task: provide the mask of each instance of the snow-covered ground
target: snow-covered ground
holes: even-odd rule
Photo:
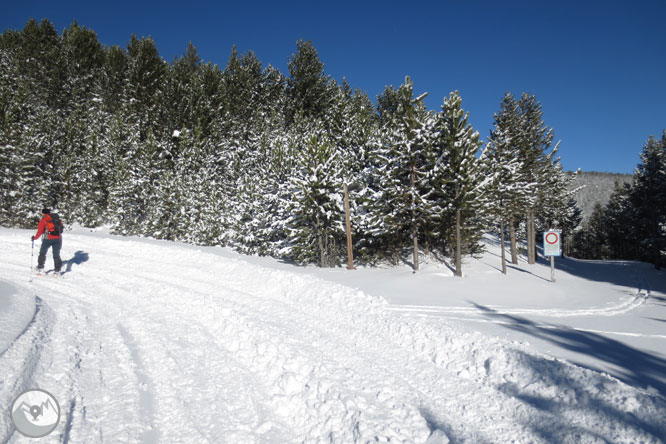
[[[30,282],[30,231],[0,229],[0,401],[8,409],[14,398],[28,387],[46,389],[59,400],[63,416],[55,432],[39,442],[86,443],[277,443],[310,442],[518,443],[539,442],[600,443],[666,442],[666,303],[664,274],[637,263],[593,263],[562,259],[553,284],[548,266],[520,264],[501,276],[496,244],[488,237],[489,251],[482,259],[468,261],[463,279],[454,278],[445,266],[431,264],[415,275],[406,266],[395,269],[328,270],[293,266],[264,258],[246,258],[221,248],[203,248],[142,239],[121,238],[81,229],[66,233],[62,252],[66,273],[63,278],[36,277]],[[7,411],[0,420],[0,442],[33,442],[14,431]]]

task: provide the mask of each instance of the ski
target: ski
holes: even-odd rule
[[[43,271],[35,271],[37,270],[33,271],[33,276],[50,277],[62,277],[64,276],[64,272],[60,271],[57,272],[53,270]]]
[[[43,275],[50,277],[61,277],[65,274],[63,273],[65,272],[59,271],[50,270],[44,273],[46,274]]]

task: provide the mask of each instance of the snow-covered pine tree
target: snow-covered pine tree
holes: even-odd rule
[[[46,205],[53,206],[57,201],[51,185],[54,146],[59,142],[62,131],[61,107],[63,94],[62,81],[62,65],[60,55],[60,38],[52,24],[47,19],[39,23],[31,19],[21,32],[6,31],[0,39],[0,102],[2,109],[0,116],[0,157],[3,161],[3,179],[0,183],[0,194],[2,198],[0,219],[9,224],[19,226],[33,226],[39,217],[39,209]]]
[[[125,120],[124,113],[120,111],[111,118],[106,144],[109,148],[114,167],[113,173],[110,181],[108,214],[115,233],[125,235],[140,234],[140,224],[145,216],[146,207],[149,197],[146,191],[149,178],[146,165],[139,159],[139,131]]]
[[[560,229],[565,247],[565,254],[568,245],[570,236],[582,220],[581,211],[573,197],[578,189],[571,189],[571,183],[574,179],[575,175],[565,173],[556,155],[560,146],[558,142],[551,152],[545,155],[542,161],[537,164],[538,189],[536,202],[532,210],[528,210],[528,215],[535,216],[534,220],[527,219],[528,237],[532,236],[531,249],[532,260],[536,261],[535,242],[536,231],[544,232],[550,229]]]
[[[350,208],[350,229],[352,237],[352,251],[355,243],[362,244],[363,238],[360,228],[363,223],[364,214],[359,204],[366,192],[366,177],[370,162],[369,158],[370,146],[375,143],[373,139],[376,133],[377,116],[371,102],[366,95],[358,90],[353,92],[344,78],[342,84],[338,89],[324,123],[327,129],[327,134],[334,144],[341,161],[341,173],[342,181],[346,186]],[[344,185],[339,192],[344,193]]]
[[[632,184],[616,181],[614,190],[605,206],[598,205],[588,220],[584,223],[582,228],[575,232],[573,238],[572,256],[584,259],[628,259],[639,260],[638,248],[640,244],[636,228],[639,224],[635,210],[632,204]]]
[[[16,59],[21,39],[19,32],[7,31],[0,35],[0,163],[1,167],[0,184],[0,224],[7,226],[17,225],[18,226],[27,225],[27,221],[21,221],[16,211],[20,194],[17,187],[19,180],[19,171],[18,166],[20,162],[19,151],[20,140],[27,103],[27,90],[20,87],[18,65]]]
[[[554,137],[552,129],[545,125],[543,118],[543,113],[541,105],[533,95],[523,92],[518,102],[519,127],[515,129],[518,142],[519,153],[523,159],[525,170],[524,174],[537,185],[531,190],[524,210],[527,238],[528,263],[534,264],[536,259],[536,241],[535,222],[540,202],[548,196],[550,192],[549,187],[553,181],[549,174],[553,169],[547,164],[553,160],[553,156],[547,157],[547,150],[551,147]]]
[[[127,71],[127,82],[125,90],[128,99],[125,111],[130,125],[139,130],[139,140],[142,142],[146,140],[150,130],[156,139],[161,139],[162,133],[169,131],[160,124],[161,111],[160,107],[163,103],[163,89],[167,71],[167,65],[160,56],[152,38],[145,38],[139,39],[133,34],[127,47],[129,56]]]
[[[426,157],[429,146],[429,128],[433,120],[426,110],[421,100],[425,95],[413,98],[413,84],[408,76],[398,90],[388,86],[378,99],[382,128],[385,132],[384,145],[374,153],[378,167],[375,172],[377,195],[377,206],[373,212],[374,216],[382,218],[383,222],[374,224],[383,227],[384,244],[393,254],[395,264],[399,259],[403,249],[411,241],[414,271],[419,270],[419,239],[424,221],[428,219],[430,208],[427,195],[433,191],[428,187]]]
[[[64,102],[67,98],[67,92],[64,87],[65,71],[63,67],[61,48],[61,39],[52,23],[45,18],[38,24],[34,19],[30,19],[20,34],[20,42],[17,48],[17,56],[14,60],[18,67],[20,78],[30,97],[29,102],[32,106],[38,104],[47,106],[55,111],[61,109]]]
[[[324,131],[315,128],[303,132],[305,140],[297,153],[297,165],[290,182],[293,194],[290,210],[291,216],[287,223],[287,230],[290,246],[289,256],[299,263],[318,262],[321,267],[337,266],[345,240],[345,233],[343,223],[343,203],[340,191],[342,183],[340,157],[334,146],[328,139]]]
[[[287,209],[291,200],[289,193],[288,181],[292,175],[294,159],[288,137],[281,131],[276,129],[260,137],[247,151],[252,154],[248,160],[248,168],[243,168],[238,179],[238,187],[237,201],[233,215],[234,219],[234,233],[233,246],[244,253],[266,255],[278,257],[286,239],[284,224],[288,216]]]
[[[297,45],[297,51],[289,60],[288,66],[290,74],[288,81],[288,100],[286,112],[286,120],[289,125],[296,122],[298,114],[307,119],[320,120],[324,117],[331,105],[335,92],[335,86],[330,77],[325,74],[324,65],[311,41],[298,40]]]
[[[511,94],[507,92],[502,101],[500,111],[494,115],[494,127],[491,131],[489,142],[482,156],[485,174],[492,185],[487,187],[486,194],[488,199],[489,211],[495,221],[499,223],[501,246],[502,272],[506,275],[505,252],[505,229],[509,224],[509,229],[512,240],[512,256],[516,256],[515,247],[514,226],[516,219],[523,211],[527,207],[536,184],[528,175],[524,160],[519,151],[520,135],[516,130],[519,124],[519,116],[517,103]]]
[[[125,90],[128,80],[128,74],[129,56],[126,51],[117,46],[111,46],[104,49],[103,68],[99,78],[100,89],[99,93],[104,111],[110,115],[113,115],[121,110],[122,106],[126,106],[127,98]]]
[[[188,129],[193,130],[199,117],[201,91],[197,86],[201,60],[194,45],[190,41],[184,54],[174,60],[165,75],[166,79],[162,94],[164,104],[161,109],[163,113],[162,125],[171,131],[171,137],[174,130]]]
[[[39,218],[41,209],[46,205],[54,206],[55,196],[51,189],[51,149],[58,126],[58,120],[53,111],[46,107],[41,106],[31,112],[25,120],[20,120],[21,127],[17,128],[10,122],[8,139],[2,148],[6,153],[8,163],[3,165],[3,169],[9,170],[7,176],[12,182],[3,182],[3,210],[5,223],[21,227],[33,227]]]
[[[62,47],[65,75],[64,86],[67,92],[68,100],[64,112],[64,139],[60,140],[53,161],[54,185],[57,189],[58,206],[70,221],[78,221],[88,226],[94,226],[102,222],[106,203],[105,198],[107,183],[103,182],[104,172],[110,165],[102,144],[107,124],[106,114],[102,109],[99,80],[103,64],[103,51],[94,31],[79,27],[76,22],[63,32]]]
[[[604,208],[600,203],[597,203],[594,208],[590,217],[584,224],[583,228],[574,233],[573,238],[573,256],[582,259],[592,259],[609,258],[607,244],[606,227],[607,219]]]
[[[272,133],[266,142],[270,147],[270,152],[258,178],[261,182],[258,188],[260,198],[252,202],[257,209],[254,213],[254,233],[257,243],[257,253],[261,255],[269,255],[275,257],[284,257],[289,248],[288,243],[287,227],[290,214],[290,203],[293,197],[290,178],[294,176],[296,167],[295,151],[299,146],[294,142],[297,137],[293,134],[289,135],[277,131]]]
[[[439,226],[439,231],[447,241],[455,246],[453,254],[456,276],[462,276],[462,267],[463,243],[465,244],[464,253],[475,251],[481,235],[478,213],[482,203],[481,199],[483,180],[476,155],[482,144],[479,140],[479,135],[468,122],[468,115],[462,108],[462,99],[456,90],[450,93],[448,99],[444,99],[441,112],[437,115],[432,138],[432,151],[435,156],[434,164],[429,172],[429,179],[435,193],[429,199],[437,204],[439,213],[436,221]]]
[[[62,33],[62,48],[64,67],[66,74],[64,84],[70,106],[84,103],[88,104],[92,101],[97,90],[105,55],[94,31],[78,26],[76,20]]]
[[[663,235],[663,228],[666,223],[666,131],[664,131],[661,140],[651,136],[645,144],[640,157],[641,161],[635,171],[630,197],[630,202],[634,212],[636,225],[634,225],[635,238],[638,242],[638,259],[652,263],[658,269],[666,264],[666,257],[662,253],[666,248],[666,239]]]

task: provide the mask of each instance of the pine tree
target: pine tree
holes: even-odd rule
[[[19,69],[20,81],[24,82],[30,96],[29,103],[45,105],[55,109],[62,108],[67,99],[67,92],[64,86],[64,68],[62,60],[61,39],[52,23],[44,18],[39,24],[31,18],[21,32],[21,42],[16,60]]]
[[[248,177],[246,182],[257,183],[252,192],[243,194],[245,201],[245,221],[241,227],[240,233],[248,233],[245,237],[251,237],[251,241],[248,245],[255,244],[256,252],[261,255],[269,255],[275,257],[286,257],[289,250],[287,231],[293,192],[290,182],[290,178],[294,177],[297,166],[295,152],[298,147],[297,136],[278,132],[271,135],[271,138],[264,141],[270,149],[269,153],[259,171],[258,177]]]
[[[288,221],[288,231],[291,247],[290,256],[298,262],[303,263],[317,261],[322,268],[337,265],[345,237],[342,223],[344,211],[341,193],[340,158],[333,145],[322,132],[312,131],[297,156],[297,168],[291,182],[293,194],[291,209],[292,216]]]
[[[197,86],[197,82],[201,60],[195,47],[190,41],[184,55],[175,59],[170,68],[165,73],[166,80],[163,92],[164,105],[160,108],[164,115],[161,119],[162,123],[173,136],[173,131],[193,130],[198,121],[201,97],[201,91]]]
[[[9,226],[21,223],[16,217],[17,202],[19,193],[16,187],[18,180],[19,173],[18,165],[21,161],[18,155],[27,99],[27,92],[25,88],[20,88],[18,67],[16,58],[20,48],[21,37],[19,32],[7,31],[0,35],[0,167],[1,173],[0,178],[0,224]]]
[[[462,100],[457,91],[451,93],[442,106],[442,111],[438,114],[434,129],[433,150],[437,157],[429,174],[431,183],[436,193],[430,199],[437,202],[440,208],[438,218],[441,233],[455,246],[454,259],[456,276],[462,276],[463,241],[467,246],[466,251],[474,250],[481,233],[477,213],[480,206],[482,180],[476,155],[481,145],[478,132],[475,132],[468,122],[468,115],[462,108]],[[477,223],[473,223],[476,217]]]
[[[514,172],[512,176],[503,179],[507,185],[515,181],[513,186],[506,187],[506,191],[511,191],[502,195],[502,206],[505,214],[501,223],[507,225],[509,230],[511,259],[512,263],[517,264],[517,255],[515,229],[520,214],[524,213],[525,208],[529,206],[529,200],[532,191],[524,187],[529,184],[533,190],[535,184],[531,184],[528,177],[529,169],[525,164],[525,159],[521,154],[520,110],[518,103],[511,93],[506,93],[501,103],[499,112],[495,114],[494,128],[491,132],[490,139],[492,146],[491,152],[495,161],[507,162],[512,158],[516,159],[519,170]],[[494,162],[492,168],[497,168]]]
[[[520,133],[515,129],[519,127],[520,116],[517,102],[510,93],[504,96],[501,106],[500,112],[496,113],[494,127],[491,133],[489,143],[482,156],[484,167],[485,175],[489,183],[486,194],[489,202],[489,212],[499,224],[501,242],[502,272],[506,275],[505,252],[505,229],[508,225],[511,241],[512,262],[517,261],[515,245],[515,227],[516,219],[528,206],[536,184],[528,173],[524,157],[520,155]]]
[[[541,104],[537,101],[535,96],[523,93],[518,103],[520,118],[518,133],[520,152],[526,169],[525,173],[529,180],[536,184],[526,203],[525,214],[527,237],[528,263],[533,264],[536,260],[536,218],[543,220],[544,201],[550,199],[551,201],[562,198],[561,194],[564,189],[568,188],[568,184],[571,179],[562,174],[554,164],[556,160],[554,156],[557,151],[557,145],[549,154],[554,137],[552,129],[547,126],[543,120],[543,113]]]
[[[419,239],[424,221],[427,220],[429,211],[428,195],[432,190],[427,187],[426,153],[429,148],[428,133],[432,121],[421,101],[424,95],[414,99],[413,94],[413,84],[407,76],[405,82],[397,91],[389,86],[378,101],[382,107],[389,104],[386,108],[380,108],[380,117],[383,122],[382,128],[387,134],[384,140],[385,145],[376,151],[378,168],[375,172],[375,181],[378,188],[376,217],[383,217],[382,228],[386,246],[394,255],[394,263],[396,263],[403,249],[411,239],[414,272],[419,269]]]
[[[375,143],[374,139],[376,134],[376,115],[374,108],[367,95],[357,90],[353,92],[345,79],[337,91],[333,103],[326,116],[325,124],[327,134],[333,143],[341,161],[342,193],[346,189],[350,213],[350,235],[352,239],[352,244],[347,257],[353,256],[354,244],[363,245],[361,226],[363,222],[364,214],[360,203],[364,198],[367,190],[365,186],[371,163],[370,158],[371,145]]]
[[[326,113],[332,102],[334,94],[334,89],[329,77],[324,73],[324,67],[314,46],[311,41],[298,40],[297,45],[297,51],[289,60],[288,66],[290,74],[288,81],[289,103],[286,111],[288,124],[295,122],[296,116],[301,114],[305,119],[321,119]]]
[[[104,111],[110,115],[112,115],[120,111],[123,107],[127,106],[128,98],[125,92],[128,80],[129,55],[118,46],[113,46],[104,50],[103,68],[99,78],[100,88],[100,94]]]
[[[579,190],[571,188],[570,184],[574,180],[575,175],[565,173],[562,168],[556,155],[559,147],[559,142],[537,165],[538,169],[536,173],[538,184],[537,200],[532,209],[531,215],[537,215],[536,223],[527,219],[528,228],[532,224],[530,236],[536,236],[536,229],[543,232],[552,229],[560,229],[566,253],[566,247],[569,243],[568,239],[582,220],[581,212],[572,196]],[[532,250],[532,258],[536,260],[536,252]],[[531,248],[535,248],[534,240],[533,238]]]
[[[161,97],[166,68],[165,63],[160,56],[152,38],[145,38],[139,39],[133,34],[128,47],[129,60],[127,71],[128,82],[126,86],[126,94],[129,99],[127,111],[130,123],[135,124],[139,132],[140,141],[146,140],[149,131],[152,131],[154,136],[159,138],[164,130],[159,123]]]
[[[93,94],[97,92],[96,86],[100,77],[100,70],[103,66],[104,54],[95,32],[84,27],[79,27],[75,20],[62,34],[62,49],[66,72],[66,90],[70,103],[74,105],[83,103],[87,104],[94,99]]]
[[[639,258],[653,264],[658,269],[663,265],[666,257],[661,254],[666,248],[666,239],[663,235],[663,227],[666,222],[666,165],[666,130],[663,135],[661,141],[651,136],[646,143],[640,156],[642,162],[637,166],[634,176],[632,190],[630,196],[630,201],[634,211],[636,224],[634,228],[638,242],[638,250]]]
[[[115,166],[113,174],[110,179],[109,198],[109,215],[110,221],[114,226],[114,233],[126,235],[141,234],[141,225],[145,218],[146,207],[150,197],[147,192],[149,181],[148,165],[140,155],[140,143],[138,139],[139,132],[136,127],[129,124],[122,113],[117,113],[111,120],[107,142]]]

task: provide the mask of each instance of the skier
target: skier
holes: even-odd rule
[[[44,208],[42,211],[43,216],[39,223],[37,234],[30,238],[33,242],[46,232],[47,236],[43,238],[38,258],[38,264],[36,270],[39,274],[43,269],[45,264],[47,250],[52,247],[52,251],[54,263],[54,269],[56,273],[60,273],[62,262],[60,256],[60,252],[62,245],[62,238],[63,224],[58,215],[54,213],[52,218],[50,209]]]

